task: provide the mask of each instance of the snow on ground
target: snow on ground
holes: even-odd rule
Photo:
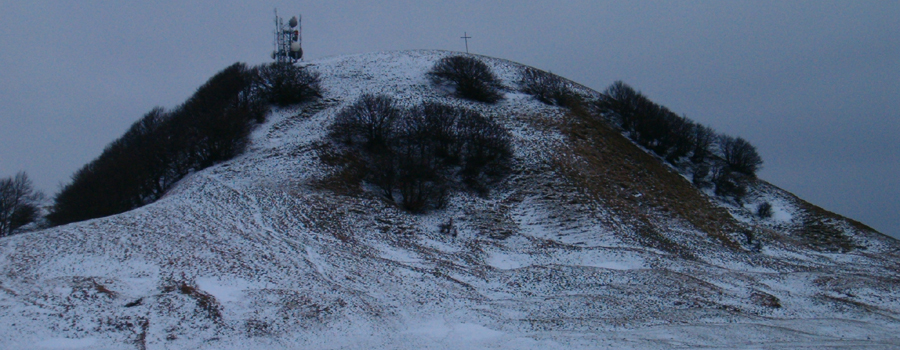
[[[96,344],[96,339],[94,338],[75,339],[63,338],[53,338],[41,341],[36,344],[37,348],[52,349],[77,349],[90,348]]]
[[[248,289],[252,286],[251,282],[240,279],[225,279],[214,277],[201,277],[196,279],[198,287],[203,291],[212,295],[219,303],[234,303],[243,301],[246,297],[244,290]]]
[[[615,252],[591,250],[577,252],[551,253],[544,255],[536,255],[524,253],[492,252],[487,260],[486,264],[495,268],[504,270],[515,269],[530,266],[565,265],[600,268],[614,270],[628,270],[645,268],[641,258],[637,256],[623,256],[622,252]]]
[[[840,254],[812,252],[793,244],[773,241],[758,253],[728,251],[704,235],[671,222],[669,236],[694,249],[696,260],[685,260],[627,239],[602,211],[575,205],[551,195],[564,189],[547,164],[562,136],[546,130],[538,130],[525,121],[531,114],[562,118],[559,108],[549,107],[513,90],[521,66],[504,60],[484,58],[509,88],[507,99],[494,106],[458,100],[430,84],[424,74],[436,60],[453,53],[440,51],[405,51],[332,57],[304,63],[322,74],[326,97],[318,103],[274,111],[253,133],[251,145],[245,155],[191,175],[157,203],[120,215],[0,239],[0,349],[299,349],[494,349],[849,348],[890,348],[900,344],[900,290],[896,272],[900,265],[895,242],[871,240],[883,248]],[[387,93],[409,105],[429,99],[476,109],[509,126],[515,138],[518,174],[489,197],[456,194],[442,212],[411,216],[377,198],[344,196],[319,188],[315,183],[330,171],[319,163],[312,144],[321,139],[333,114],[363,93]],[[734,214],[774,231],[799,220],[791,196],[769,188],[752,198],[772,203],[774,215],[769,222],[753,218],[750,207],[732,207]],[[439,226],[452,221],[456,235],[441,234]],[[496,236],[500,229],[512,232],[506,237]]]

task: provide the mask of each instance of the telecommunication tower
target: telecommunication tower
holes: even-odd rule
[[[278,63],[293,63],[302,59],[303,53],[301,45],[301,29],[300,16],[295,16],[289,19],[286,26],[281,18],[277,16],[277,8],[275,11],[275,49],[272,54],[272,58]]]

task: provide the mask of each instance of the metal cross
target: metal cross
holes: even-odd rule
[[[466,32],[464,32],[464,36],[462,37],[465,41],[466,47],[466,53],[468,54],[469,52],[467,43],[467,39],[472,38],[468,36],[467,36]]]

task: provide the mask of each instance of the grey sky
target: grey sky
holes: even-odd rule
[[[900,39],[900,1],[680,1],[676,2],[522,1],[386,1],[287,1],[265,2],[223,1],[1,1],[0,13],[0,177],[25,169],[42,190],[52,195],[71,174],[100,153],[103,147],[154,106],[175,107],[215,72],[238,60],[252,64],[270,61],[273,7],[285,17],[302,12],[304,48],[307,58],[385,50],[424,49],[464,50],[462,32],[470,34],[469,51],[519,62],[554,72],[599,90],[620,79],[673,110],[725,133],[744,137],[757,146],[766,163],[759,176],[814,203],[900,237]]]

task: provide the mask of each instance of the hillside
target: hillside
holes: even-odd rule
[[[303,63],[322,75],[323,99],[291,108],[275,109],[251,134],[248,149],[238,157],[187,176],[158,201],[126,213],[0,239],[0,349],[74,348],[107,349],[433,348],[574,349],[621,348],[773,347],[792,348],[846,347],[889,348],[900,342],[900,243],[851,220],[832,214],[764,181],[755,180],[741,204],[693,187],[688,177],[623,136],[620,131],[576,109],[549,106],[516,89],[523,66],[504,60],[481,57],[506,85],[505,98],[493,105],[459,99],[431,83],[425,73],[441,58],[454,53],[439,51],[404,51],[332,57]],[[476,110],[511,130],[514,151],[511,173],[485,195],[465,191],[453,193],[443,209],[413,215],[382,199],[370,186],[349,186],[325,134],[336,114],[364,93],[386,94],[408,106],[429,100]],[[774,215],[763,220],[753,213],[761,202],[771,203]],[[587,98],[599,93],[575,84],[570,87]]]

